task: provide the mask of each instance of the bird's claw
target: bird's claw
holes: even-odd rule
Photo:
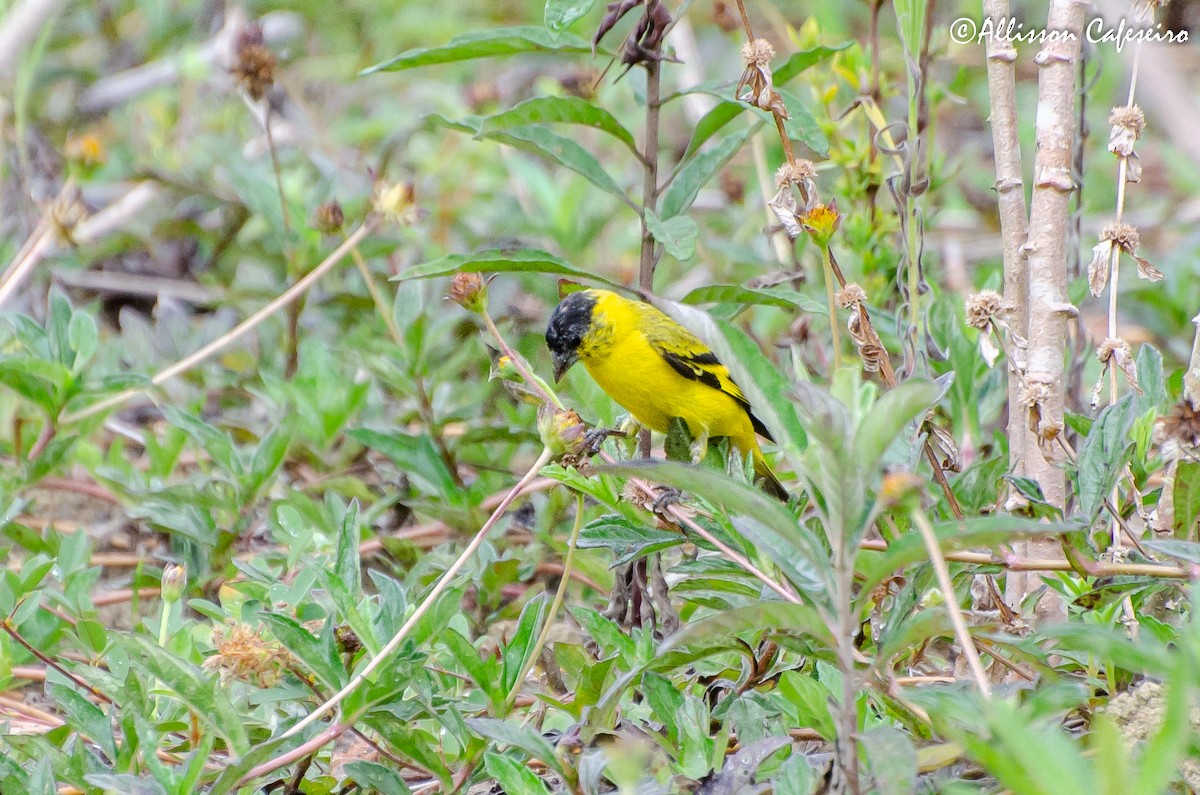
[[[590,457],[599,453],[604,442],[611,436],[622,437],[626,437],[626,432],[619,430],[599,427],[590,429],[584,433],[584,449]]]
[[[662,488],[650,505],[650,509],[654,514],[659,515],[663,514],[670,505],[676,504],[682,502],[682,493],[679,489],[673,488]]]

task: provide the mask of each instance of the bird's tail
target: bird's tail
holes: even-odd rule
[[[758,483],[765,492],[785,503],[789,500],[790,496],[771,469],[760,450],[754,449],[753,454],[754,469],[758,477]]]

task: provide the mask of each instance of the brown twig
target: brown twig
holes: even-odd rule
[[[94,697],[108,704],[115,703],[109,697],[61,665],[57,661],[40,651],[23,638],[12,623],[11,614],[0,623],[0,627],[19,644],[45,665],[63,675],[76,685],[91,693]]]

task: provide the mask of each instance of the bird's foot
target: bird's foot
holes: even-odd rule
[[[602,445],[609,437],[616,437],[625,438],[627,434],[624,430],[603,428],[592,428],[585,432],[584,437],[584,450],[589,457],[599,453]]]
[[[699,437],[693,440],[689,447],[692,462],[697,464],[703,461],[707,454],[709,437],[706,432]]]
[[[682,492],[678,489],[674,488],[664,487],[659,490],[658,495],[650,504],[650,510],[657,515],[662,515],[670,505],[677,504],[682,501]]]

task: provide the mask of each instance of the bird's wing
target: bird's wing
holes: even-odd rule
[[[755,432],[769,440],[774,441],[769,431],[753,413],[749,402],[742,391],[732,378],[727,368],[699,338],[687,329],[653,307],[646,307],[649,311],[645,312],[641,320],[643,334],[652,348],[659,353],[671,368],[684,377],[699,382],[730,396],[745,410],[750,419]]]

